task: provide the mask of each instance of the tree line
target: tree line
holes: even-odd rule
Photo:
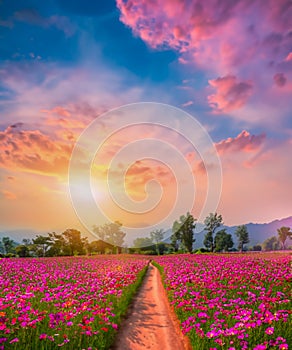
[[[113,253],[120,253],[124,251],[131,253],[138,253],[162,255],[166,253],[193,252],[193,246],[196,240],[194,231],[196,227],[197,220],[188,212],[173,223],[172,228],[172,233],[170,237],[170,243],[166,243],[164,239],[166,232],[162,229],[158,229],[151,231],[149,237],[139,238],[135,238],[133,248],[127,249],[123,246],[126,233],[122,231],[122,224],[118,221],[107,223],[101,226],[93,226],[93,231],[100,239],[89,242],[87,237],[82,237],[81,232],[75,229],[68,229],[59,234],[55,232],[49,233],[45,236],[39,235],[32,239],[23,239],[21,244],[18,244],[8,237],[3,237],[0,241],[0,256],[39,257],[68,256]],[[235,234],[239,243],[236,250],[234,244],[232,237],[223,226],[224,225],[222,215],[215,213],[210,213],[204,220],[204,228],[205,234],[203,243],[205,247],[198,250],[202,252],[215,252],[242,251],[246,250],[246,246],[249,242],[249,234],[246,225],[241,225],[236,228]],[[282,227],[277,230],[278,237],[274,236],[264,241],[262,245],[256,245],[250,250],[272,250],[285,249],[285,243],[288,237],[292,238],[292,233],[289,227]]]
[[[89,242],[87,237],[82,237],[81,232],[75,229],[68,229],[59,234],[55,232],[49,233],[46,235],[38,235],[32,239],[24,238],[21,244],[18,244],[8,237],[3,237],[0,241],[0,253],[3,256],[8,256],[31,257],[29,256],[38,257],[71,256],[84,255],[90,255],[94,253],[99,253],[103,254],[108,252],[113,253],[121,253],[122,246],[124,242],[125,233],[121,230],[122,224],[117,221],[116,222],[103,225],[104,226],[94,226],[93,231],[97,234],[100,239]]]

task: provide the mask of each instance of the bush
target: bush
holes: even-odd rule
[[[16,254],[10,253],[6,253],[8,254],[4,254],[6,255],[3,257],[8,258],[16,257]]]
[[[195,254],[209,253],[210,251],[208,249],[201,247],[203,248],[200,248],[194,251]]]

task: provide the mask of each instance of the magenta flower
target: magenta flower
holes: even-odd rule
[[[10,344],[19,342],[19,339],[17,338],[12,339],[9,343],[10,343]]]
[[[266,329],[265,332],[266,334],[271,335],[274,333],[274,327],[270,327]]]

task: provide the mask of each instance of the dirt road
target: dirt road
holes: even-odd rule
[[[115,350],[138,350],[142,349],[161,350],[179,350],[190,349],[189,345],[180,332],[176,319],[170,309],[165,291],[162,284],[160,274],[156,267],[150,264],[146,275],[142,285],[129,311],[128,317],[125,320],[118,334],[116,343],[113,348]]]

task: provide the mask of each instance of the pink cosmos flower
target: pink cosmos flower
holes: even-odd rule
[[[11,344],[14,343],[19,342],[19,339],[17,338],[12,339],[9,343]]]
[[[274,333],[274,327],[270,327],[266,329],[265,332],[266,334],[271,335]]]

